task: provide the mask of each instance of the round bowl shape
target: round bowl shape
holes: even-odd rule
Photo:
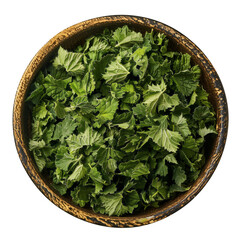
[[[13,113],[13,129],[16,146],[20,159],[26,171],[34,183],[45,196],[56,205],[65,211],[83,220],[96,224],[115,227],[131,227],[145,225],[162,219],[170,215],[180,209],[193,199],[198,194],[208,181],[219,163],[224,147],[226,141],[228,124],[228,111],[226,99],[223,87],[219,78],[215,70],[210,62],[200,49],[186,37],[174,29],[162,23],[147,18],[132,16],[107,16],[93,19],[82,22],[68,28],[59,33],[45,44],[34,57],[25,71],[18,87],[15,99]],[[217,120],[217,127],[218,135],[212,139],[208,144],[208,149],[206,159],[206,163],[199,177],[188,191],[179,195],[179,196],[162,204],[159,208],[148,209],[140,213],[122,217],[109,216],[95,213],[90,209],[86,208],[82,208],[74,204],[71,199],[60,195],[51,187],[48,177],[39,172],[37,167],[28,149],[28,142],[31,125],[31,121],[30,114],[26,108],[25,99],[30,85],[38,72],[56,53],[59,47],[61,46],[69,50],[73,49],[78,45],[83,43],[86,38],[101,32],[106,28],[113,29],[126,24],[132,29],[144,33],[152,29],[156,32],[164,33],[169,39],[171,48],[191,55],[193,64],[198,64],[202,70],[201,83],[205,89],[209,94],[209,99],[215,109]]]

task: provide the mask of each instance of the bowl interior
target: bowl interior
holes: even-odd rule
[[[84,43],[85,39],[91,36],[102,32],[106,28],[115,29],[126,24],[133,30],[142,32],[144,34],[147,30],[149,33],[152,29],[156,32],[164,32],[167,36],[169,40],[169,47],[174,50],[190,54],[192,57],[192,63],[199,65],[202,71],[200,82],[205,89],[209,94],[209,99],[218,115],[218,111],[219,103],[215,93],[213,82],[206,70],[203,63],[184,42],[177,40],[172,33],[159,28],[157,25],[149,24],[139,21],[130,21],[124,18],[118,21],[103,21],[98,23],[92,24],[85,28],[77,30],[74,34],[70,35],[57,43],[46,55],[39,63],[32,75],[28,85],[28,89],[25,95],[25,98],[29,91],[29,87],[40,69],[51,59],[55,56],[60,45],[61,46],[69,50],[73,50],[77,46]],[[160,208],[148,209],[140,213],[133,215],[124,217],[124,219],[131,218],[143,218],[158,214],[170,207],[176,206],[177,204],[181,204],[181,200],[188,197],[188,192],[180,194],[174,199],[164,202]],[[23,102],[23,111],[21,123],[22,132],[24,143],[27,149],[29,138],[31,134],[31,114],[27,104]],[[85,208],[81,208],[73,203],[69,197],[60,196],[51,186],[51,181],[45,173],[39,173],[39,172],[32,157],[30,158],[35,169],[48,187],[57,195],[64,199],[69,204],[71,208],[76,208],[92,216],[99,215],[94,213],[91,209]],[[193,185],[193,187],[198,185],[198,183],[204,178],[204,173],[209,167],[211,163],[210,158],[217,143],[217,137],[214,136],[208,139],[206,155],[206,163],[199,177]],[[122,217],[112,217],[112,219],[122,219]],[[101,215],[102,217],[111,218],[111,217]],[[28,155],[31,156],[31,153],[27,150]],[[220,120],[219,119],[217,123],[218,125]]]

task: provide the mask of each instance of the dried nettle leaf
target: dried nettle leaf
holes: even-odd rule
[[[50,175],[53,185],[61,195],[70,195],[73,201],[82,207],[89,206],[95,211],[103,214],[119,216],[136,212],[149,207],[158,207],[162,202],[175,196],[179,192],[187,191],[198,176],[204,163],[204,144],[209,135],[216,134],[215,121],[215,114],[208,98],[208,93],[199,85],[200,67],[191,65],[191,57],[186,53],[175,52],[168,48],[168,39],[163,33],[155,34],[153,30],[144,34],[131,30],[127,25],[113,30],[106,29],[102,34],[88,38],[83,45],[72,51],[60,47],[56,56],[46,67],[41,70],[32,85],[27,101],[32,112],[32,135],[28,145],[40,171],[44,171]]]

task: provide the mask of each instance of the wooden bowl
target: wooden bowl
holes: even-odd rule
[[[65,211],[83,220],[96,224],[115,227],[131,227],[145,225],[162,219],[170,215],[180,209],[193,199],[202,189],[211,177],[219,162],[226,142],[228,123],[228,111],[225,93],[221,82],[215,70],[210,62],[200,49],[186,37],[174,29],[162,23],[147,18],[132,16],[107,16],[93,19],[82,22],[68,28],[59,33],[45,44],[34,57],[28,66],[23,75],[18,87],[15,99],[13,113],[13,129],[16,146],[20,159],[29,176],[42,193],[51,201],[56,205]],[[57,193],[51,186],[48,177],[39,172],[28,148],[28,142],[31,125],[30,114],[26,108],[25,99],[30,85],[38,72],[56,53],[60,45],[70,50],[83,43],[87,37],[101,32],[106,28],[113,29],[127,24],[130,28],[143,33],[152,29],[156,32],[160,32],[166,34],[170,41],[171,48],[191,55],[193,64],[198,64],[202,71],[201,83],[205,89],[209,94],[209,99],[215,109],[217,118],[217,127],[218,135],[209,142],[205,165],[199,177],[188,191],[179,195],[175,198],[164,203],[161,207],[147,210],[137,214],[121,217],[108,216],[96,213],[87,208],[82,208],[74,204],[70,198],[64,197]]]

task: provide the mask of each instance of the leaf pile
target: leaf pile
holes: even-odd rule
[[[212,107],[208,100],[208,93],[199,85],[200,71],[199,66],[192,66],[190,55],[168,50],[168,40],[165,35],[161,33],[147,32],[143,34],[132,31],[126,25],[113,31],[107,29],[100,35],[88,38],[83,46],[79,46],[72,52],[60,47],[57,55],[38,75],[32,86],[27,100],[32,113],[32,136],[28,146],[40,171],[44,171],[51,176],[54,187],[63,195],[70,195],[73,201],[82,207],[89,206],[95,211],[104,214],[120,216],[142,210],[148,207],[157,207],[164,201],[177,195],[177,193],[187,191],[198,176],[204,163],[204,146],[206,135],[216,133],[215,126],[215,115]]]

